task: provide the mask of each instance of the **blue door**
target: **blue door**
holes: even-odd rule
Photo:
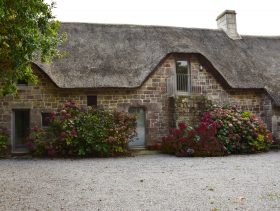
[[[139,107],[132,107],[129,109],[129,113],[132,113],[136,115],[137,119],[137,128],[136,130],[137,134],[129,144],[129,147],[132,148],[144,148],[145,146],[145,112],[143,108]]]

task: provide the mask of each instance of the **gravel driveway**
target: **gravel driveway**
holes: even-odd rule
[[[162,154],[120,158],[94,159],[80,159],[76,160],[66,159],[51,160],[47,159],[20,159],[0,160],[0,210],[135,210],[239,210],[280,210],[280,151],[261,154],[223,157],[219,158],[178,158]]]

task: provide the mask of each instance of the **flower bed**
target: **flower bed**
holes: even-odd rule
[[[101,110],[92,108],[86,109],[79,108],[74,102],[67,102],[63,108],[57,112],[52,113],[50,119],[50,126],[47,128],[34,127],[30,136],[28,145],[33,155],[41,156],[114,156],[124,154],[127,152],[128,143],[135,134],[136,124],[136,120],[134,116],[123,112]]]

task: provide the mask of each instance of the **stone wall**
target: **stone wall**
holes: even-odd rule
[[[18,94],[14,96],[9,96],[1,97],[0,102],[0,126],[8,128],[11,132],[12,110],[15,109],[30,109],[31,113],[30,119],[31,121],[31,126],[34,126],[36,124],[41,124],[41,112],[50,112],[55,110],[59,107],[62,106],[65,101],[70,100],[74,100],[77,104],[82,105],[86,105],[86,96],[79,90],[73,89],[60,89],[50,80],[48,76],[41,71],[34,67],[35,74],[39,77],[39,83],[36,85],[29,84],[28,86],[18,86]]]
[[[170,117],[168,112],[169,108],[169,98],[166,93],[166,80],[172,73],[172,68],[174,64],[174,60],[170,59],[166,59],[164,63],[159,66],[155,71],[144,83],[140,88],[132,90],[100,90],[92,93],[98,95],[98,105],[110,109],[116,109],[126,111],[128,111],[129,107],[144,107],[146,114],[146,135],[147,145],[152,145],[164,135],[168,134],[169,122]]]
[[[41,125],[41,113],[54,111],[63,106],[64,103],[69,100],[74,100],[79,106],[87,106],[87,95],[96,95],[98,106],[111,110],[116,109],[126,111],[131,107],[144,107],[146,114],[146,144],[150,145],[154,143],[163,136],[167,134],[169,126],[168,97],[166,94],[166,80],[170,75],[172,70],[171,67],[173,60],[168,59],[162,64],[155,71],[144,83],[140,88],[136,89],[59,89],[49,78],[49,77],[36,67],[34,67],[35,74],[38,76],[40,82],[36,85],[21,86],[19,88],[17,96],[10,96],[2,97],[0,101],[0,126],[7,128],[11,133],[12,109],[30,109],[31,128],[35,125]]]
[[[42,71],[35,67],[35,72],[38,76],[40,81],[38,85],[31,85],[19,88],[18,95],[2,97],[0,101],[0,126],[4,126],[11,131],[12,109],[30,109],[31,113],[31,126],[37,125],[41,125],[41,113],[53,111],[62,106],[65,101],[70,100],[74,100],[78,105],[87,106],[87,95],[97,95],[97,105],[109,109],[116,109],[126,111],[131,107],[144,107],[146,114],[146,144],[151,145],[168,133],[169,127],[174,126],[174,120],[181,118],[194,122],[199,113],[198,110],[204,106],[198,99],[203,99],[203,98],[211,101],[216,104],[240,105],[242,109],[252,111],[264,118],[268,112],[270,104],[266,109],[265,105],[271,103],[262,91],[258,90],[234,90],[226,89],[213,74],[213,70],[204,67],[202,71],[199,71],[200,61],[197,55],[182,55],[190,60],[191,64],[192,83],[193,91],[189,99],[182,101],[185,97],[178,97],[174,100],[167,95],[167,79],[175,73],[175,61],[179,56],[174,54],[167,57],[141,86],[141,87],[133,89],[59,89]]]
[[[210,67],[209,69],[203,66],[202,70],[199,69],[200,64],[198,59],[194,56],[190,58],[191,63],[192,75],[192,88],[193,90],[192,95],[204,95],[215,104],[220,105],[236,105],[240,106],[240,108],[244,110],[248,110],[260,115],[263,112],[266,99],[266,96],[263,90],[252,90],[230,89],[225,86],[221,81],[218,81],[214,76],[213,71]]]
[[[272,129],[273,135],[275,140],[280,144],[280,108],[275,108],[277,107],[273,108],[272,121]]]
[[[212,102],[202,95],[198,96],[191,95],[189,96],[179,96],[175,98],[175,107],[174,112],[175,110],[176,125],[180,122],[185,122],[190,125],[193,126],[197,125],[202,115],[212,103]]]
[[[186,96],[176,96],[173,105],[175,109],[173,109],[175,113],[173,115],[176,119],[176,123],[183,121],[187,121],[188,124],[195,125],[203,112],[209,104],[221,105],[238,106],[243,110],[250,111],[256,114],[261,117],[267,124],[270,129],[271,127],[271,111],[272,107],[270,98],[265,94],[263,90],[253,90],[235,89],[231,89],[218,78],[213,67],[204,65],[206,61],[200,61],[202,60],[199,56],[191,55],[187,57],[191,64],[191,84],[192,90],[190,95]]]

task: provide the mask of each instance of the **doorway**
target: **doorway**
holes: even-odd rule
[[[26,143],[26,140],[29,134],[30,130],[30,110],[28,109],[15,109],[17,110],[13,110],[13,119],[12,123],[13,133],[12,148],[13,152],[21,153],[25,153],[29,151],[28,150]]]
[[[135,114],[137,119],[136,122],[137,122],[137,126],[136,130],[137,134],[133,139],[130,143],[129,141],[129,147],[132,148],[145,148],[145,131],[145,112],[144,108],[138,107],[133,107],[129,108],[129,113]]]

